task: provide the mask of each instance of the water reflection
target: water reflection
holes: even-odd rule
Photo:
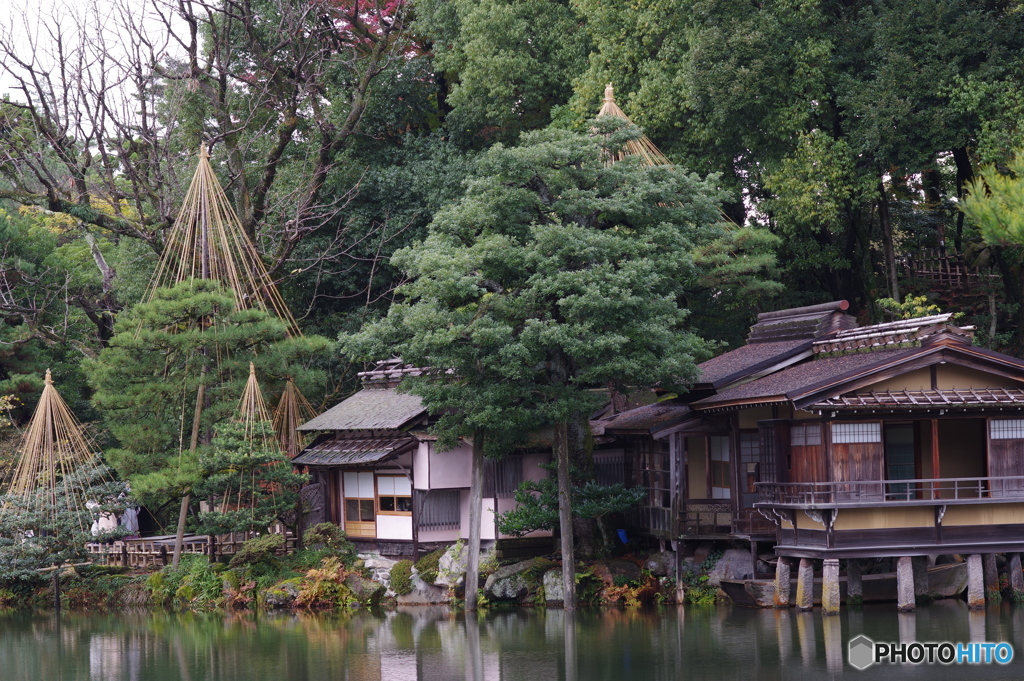
[[[724,607],[561,611],[527,610],[463,615],[444,608],[408,608],[395,611],[361,611],[336,615],[173,614],[145,612],[98,615],[65,613],[60,622],[45,614],[0,616],[0,668],[4,681],[72,680],[107,681],[200,681],[342,679],[354,681],[539,681],[713,679],[877,679],[893,677],[931,679],[1000,679],[1024,677],[1024,609],[1007,604],[971,614],[961,602],[940,602],[900,616],[894,606],[875,606],[823,619],[819,612],[761,611]],[[1015,646],[1017,660],[1009,667],[874,667],[858,673],[846,664],[846,642],[861,632],[878,641],[941,640],[963,641],[1006,640]]]

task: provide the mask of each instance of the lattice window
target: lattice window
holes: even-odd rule
[[[992,419],[989,421],[990,435],[991,439],[1024,439],[1024,419]]]
[[[820,446],[821,442],[821,425],[816,422],[811,424],[793,424],[790,431],[791,435],[791,445],[796,446]],[[852,424],[839,424],[842,425],[854,425]]]
[[[870,422],[868,423],[837,423],[832,425],[832,442],[838,444],[873,443],[882,443],[880,422]]]
[[[484,497],[512,498],[523,480],[523,461],[521,455],[511,455],[498,460],[490,460],[485,463],[484,480]]]
[[[756,493],[755,483],[759,481],[759,471],[761,460],[761,451],[759,434],[755,432],[740,432],[739,437],[739,459],[742,478],[741,485],[746,493]]]
[[[460,502],[460,491],[456,490],[432,490],[428,492],[417,491],[416,495],[421,497],[421,511],[417,519],[419,527],[424,529],[447,530],[459,530],[461,525]]]
[[[671,508],[671,498],[670,453],[668,440],[655,442],[652,447],[642,440],[638,445],[638,462],[639,484],[648,490],[648,499],[642,504],[646,506],[660,508]]]

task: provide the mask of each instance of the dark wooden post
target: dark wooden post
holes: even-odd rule
[[[939,431],[937,419],[931,419],[931,450],[933,487],[932,494],[932,499],[937,499],[941,497],[941,493],[939,486],[938,478],[940,478],[939,443]]]
[[[160,558],[164,567],[168,565],[168,554],[167,549],[165,545],[160,545]]]

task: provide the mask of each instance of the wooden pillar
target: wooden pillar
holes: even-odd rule
[[[823,562],[822,607],[822,615],[838,615],[840,610],[839,571],[839,561],[835,558],[826,558]]]
[[[939,486],[938,478],[940,478],[939,441],[939,428],[937,419],[931,419],[931,451],[933,487],[932,492],[932,498],[935,499],[941,498],[941,493]]]
[[[858,606],[863,603],[863,587],[861,570],[861,566],[859,560],[853,559],[847,560],[847,604]]]
[[[914,581],[914,588],[915,598],[928,596],[929,591],[929,586],[927,570],[928,564],[928,560],[927,556],[916,556],[912,558],[912,565]]]
[[[981,556],[984,587],[984,590],[990,592],[999,592],[1000,588],[995,554],[989,553]]]
[[[898,610],[901,612],[910,612],[914,611],[916,607],[913,566],[911,557],[899,557],[897,564],[897,590]]]
[[[808,611],[813,608],[813,591],[814,587],[813,568],[813,563],[811,559],[801,558],[799,563],[798,572],[797,583],[796,606],[801,610]]]
[[[970,554],[967,559],[968,581],[968,608],[972,610],[984,609],[985,605],[985,597],[984,580],[982,562],[982,558],[980,554]]]
[[[790,604],[790,586],[791,572],[789,558],[780,556],[777,561],[775,583],[774,608],[788,608]]]
[[[1022,574],[1021,553],[1013,553],[1008,555],[1009,559],[1008,571],[1009,570],[1010,585],[1016,598],[1018,594],[1024,593],[1024,574]]]

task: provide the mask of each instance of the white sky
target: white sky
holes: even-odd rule
[[[102,31],[111,49],[116,49],[118,41],[115,29],[120,22],[118,6],[129,8],[135,18],[143,18],[150,12],[151,0],[0,0],[0,36],[9,36],[16,47],[18,57],[27,60],[34,56],[51,68],[53,63],[47,63],[45,53],[53,43],[48,31],[57,20],[68,30],[74,25],[76,17],[85,19],[94,31]],[[4,70],[0,67],[0,96],[8,94],[15,99],[20,99],[17,93],[12,91],[14,83]],[[166,33],[162,25],[152,18],[145,22],[148,29],[161,35]],[[34,50],[34,45],[44,49]]]

